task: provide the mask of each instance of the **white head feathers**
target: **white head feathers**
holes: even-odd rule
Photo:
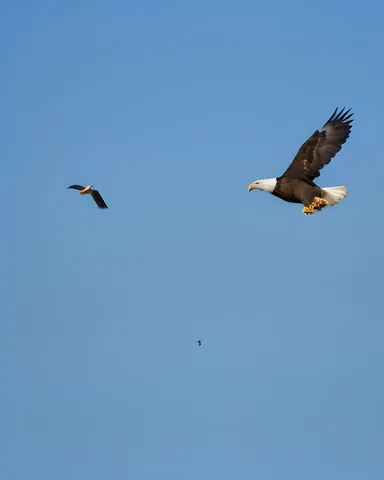
[[[277,180],[276,178],[271,178],[267,179],[264,179],[258,180],[254,182],[249,185],[248,190],[249,192],[254,189],[258,189],[263,191],[265,192],[272,193],[274,190],[276,186]]]

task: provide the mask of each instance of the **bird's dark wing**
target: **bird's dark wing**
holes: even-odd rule
[[[107,209],[108,207],[104,201],[100,194],[97,190],[92,190],[91,193],[92,196],[99,208],[103,209]]]
[[[283,175],[301,179],[306,179],[311,181],[320,175],[320,171],[325,165],[329,164],[332,158],[341,150],[342,146],[349,137],[352,126],[352,118],[353,113],[349,114],[350,109],[344,112],[345,107],[337,114],[337,107],[333,114],[320,131],[316,130],[313,134],[301,147],[291,164]]]
[[[67,188],[70,189],[83,190],[85,187],[81,185],[72,185]]]

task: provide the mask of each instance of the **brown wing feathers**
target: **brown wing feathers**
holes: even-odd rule
[[[325,165],[329,164],[332,158],[340,151],[350,134],[353,113],[349,114],[350,109],[344,112],[345,107],[337,114],[337,107],[332,115],[320,131],[316,130],[312,136],[302,145],[292,163],[284,174],[286,176],[304,179],[312,180],[320,175],[320,171]]]
[[[97,190],[93,190],[92,189],[91,194],[96,203],[99,208],[103,209],[107,209],[108,207],[100,194]]]

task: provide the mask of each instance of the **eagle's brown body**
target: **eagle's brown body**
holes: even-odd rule
[[[315,197],[323,198],[322,189],[312,182],[289,177],[284,177],[284,176],[277,179],[276,187],[272,193],[275,196],[285,201],[292,203],[301,203],[304,205],[309,205]]]
[[[80,192],[81,195],[88,194],[90,194],[92,191],[92,185],[90,185],[88,186],[82,190]]]

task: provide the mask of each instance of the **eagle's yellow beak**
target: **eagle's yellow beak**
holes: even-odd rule
[[[256,182],[251,183],[248,187],[248,192],[250,192],[254,189],[257,189]]]

